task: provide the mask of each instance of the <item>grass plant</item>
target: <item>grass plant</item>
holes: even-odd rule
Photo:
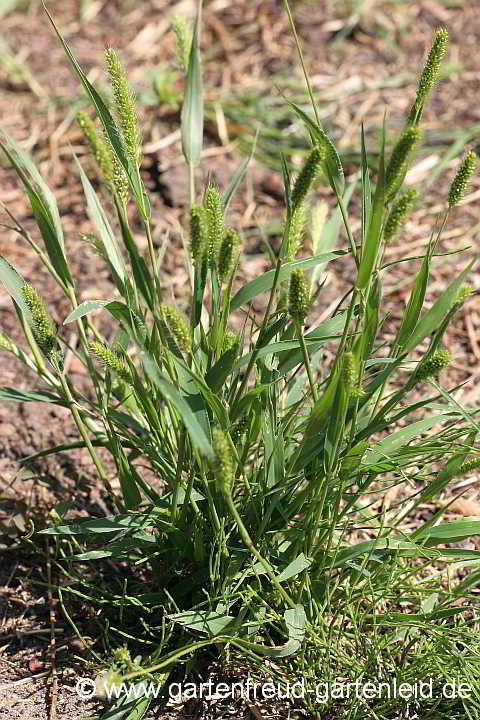
[[[480,519],[443,520],[448,501],[426,519],[417,508],[443,494],[451,481],[474,471],[480,463],[478,411],[458,405],[454,388],[442,386],[438,377],[450,362],[443,338],[471,292],[466,281],[478,257],[470,256],[457,276],[433,301],[427,294],[431,264],[446,261],[441,236],[475,169],[475,154],[468,151],[452,183],[424,256],[411,259],[412,285],[402,321],[389,343],[383,337],[382,285],[391,265],[384,262],[385,244],[396,242],[415,196],[402,185],[415,148],[421,141],[421,119],[447,49],[448,32],[437,31],[404,128],[385,158],[386,127],[382,133],[375,172],[369,170],[363,128],[359,128],[361,165],[355,185],[346,187],[341,157],[322,126],[305,70],[311,112],[286,99],[291,111],[304,126],[308,155],[296,176],[280,155],[285,195],[284,235],[272,269],[235,291],[235,274],[241,262],[241,236],[229,225],[228,206],[248,167],[244,161],[223,193],[213,184],[197,188],[195,181],[203,144],[203,96],[200,51],[201,5],[191,39],[177,22],[179,64],[186,77],[180,130],[190,191],[189,223],[185,223],[185,260],[191,282],[187,309],[169,304],[158,253],[152,238],[150,201],[141,176],[141,135],[134,98],[118,53],[106,50],[106,68],[112,87],[113,107],[107,106],[78,63],[47,10],[48,18],[97,116],[81,113],[77,119],[98,166],[104,188],[97,193],[79,161],[75,159],[94,233],[85,238],[107,264],[115,290],[112,297],[79,302],[55,197],[27,154],[4,132],[0,143],[24,188],[38,227],[38,243],[11,214],[8,221],[30,245],[72,306],[63,325],[76,324],[79,340],[77,354],[91,380],[91,393],[76,387],[62,361],[69,344],[50,316],[47,300],[6,259],[0,258],[0,279],[10,294],[25,336],[26,350],[1,333],[0,346],[36,373],[45,387],[35,392],[2,387],[1,399],[55,403],[70,409],[79,441],[41,451],[35,457],[83,446],[90,455],[112,514],[67,521],[60,506],[52,516],[52,526],[40,532],[55,541],[55,566],[69,579],[56,591],[70,623],[66,594],[103,609],[110,625],[103,635],[112,660],[102,683],[150,681],[167,686],[172,673],[195,671],[195,662],[205,652],[246,664],[252,674],[264,671],[283,686],[302,679],[305,705],[314,713],[349,718],[480,717],[480,635],[475,607],[480,553],[461,544],[480,532]],[[317,234],[313,256],[301,257],[311,189],[320,182],[328,184],[337,204],[333,220],[345,226],[346,246],[333,249],[327,232]],[[351,261],[355,276],[331,315],[311,329],[312,302],[323,294],[319,279],[329,263]],[[433,678],[433,697],[333,695],[328,692],[340,678],[353,683],[418,683]],[[115,700],[115,718],[144,717],[152,699]],[[347,201],[354,191],[361,199],[361,228],[352,232]],[[132,208],[144,228],[147,251],[144,257],[132,232]],[[112,317],[116,332],[104,338],[93,313],[100,310]],[[469,694],[444,696],[442,686],[451,681],[468,683]],[[266,310],[260,319],[252,310],[254,300],[266,293]],[[326,345],[336,353],[332,365],[321,365]],[[123,644],[141,649],[134,661]],[[100,656],[92,650],[90,661],[99,669]]]

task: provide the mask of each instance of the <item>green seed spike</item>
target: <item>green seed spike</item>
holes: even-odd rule
[[[385,182],[386,191],[385,194],[387,201],[391,200],[395,195],[402,184],[408,169],[409,160],[413,151],[421,136],[420,130],[416,127],[407,127],[393,148],[389,163],[386,169]]]
[[[352,351],[348,351],[344,353],[343,364],[343,380],[348,395],[350,395],[354,389],[356,384],[358,375],[358,371],[355,357]]]
[[[219,248],[224,236],[224,209],[221,195],[217,187],[213,185],[209,185],[205,192],[204,206],[207,220],[207,253],[208,263],[211,268],[216,267],[217,263]]]
[[[465,300],[472,295],[473,291],[472,287],[468,285],[464,285],[464,286],[460,288],[454,300],[452,307],[457,310],[464,304]]]
[[[88,347],[89,353],[99,358],[107,368],[114,372],[125,382],[131,385],[132,383],[132,378],[129,370],[125,362],[114,352],[110,348],[103,344],[97,341],[89,343]]]
[[[14,344],[13,343],[8,336],[1,332],[0,333],[0,348],[5,350],[9,352],[14,352],[15,348]]]
[[[128,201],[129,193],[129,183],[127,175],[123,166],[118,159],[109,138],[105,131],[105,140],[112,158],[113,168],[113,181],[112,194],[116,193],[125,208]]]
[[[230,330],[225,332],[223,339],[222,350],[222,354],[233,348],[239,345],[239,339],[238,334]]]
[[[228,229],[221,243],[218,258],[218,273],[220,281],[223,281],[227,279],[232,271],[237,257],[238,251],[241,241],[239,234],[233,229]]]
[[[192,38],[185,19],[182,15],[174,14],[170,19],[172,29],[175,35],[176,43],[176,62],[180,70],[185,73],[187,72]]]
[[[291,201],[293,210],[304,201],[311,187],[321,168],[322,163],[325,158],[325,151],[319,147],[315,147],[309,155],[294,184],[291,194]]]
[[[42,299],[30,284],[25,284],[22,288],[22,292],[26,303],[31,313],[32,319],[32,330],[35,340],[42,351],[48,359],[52,359],[57,349],[56,336],[56,328],[54,322],[50,316],[46,307]]]
[[[141,157],[141,147],[136,108],[135,97],[129,88],[126,73],[115,50],[111,48],[107,48],[105,52],[105,62],[113,92],[117,116],[121,129],[126,150],[131,159],[134,163],[139,164]]]
[[[450,359],[449,354],[447,350],[439,350],[433,354],[431,358],[427,359],[423,364],[421,364],[416,372],[415,379],[416,383],[422,382],[432,376],[437,376],[439,372],[448,366]]]
[[[297,268],[292,271],[290,280],[289,293],[288,311],[293,320],[303,324],[308,314],[309,306],[309,286],[307,278],[302,268]]]
[[[76,116],[77,122],[83,133],[89,147],[102,173],[105,183],[110,189],[113,188],[114,168],[112,154],[107,144],[102,138],[98,136],[93,122],[89,116],[84,112],[78,112]]]
[[[455,473],[453,477],[466,475],[480,468],[480,457],[470,461],[463,464]]]
[[[467,152],[456,174],[449,190],[448,199],[449,208],[453,208],[464,196],[471,178],[475,172],[477,159],[475,152],[471,151]]]
[[[199,262],[203,257],[205,249],[207,233],[207,223],[205,211],[202,206],[192,205],[190,212],[190,245],[192,258],[195,263]]]
[[[81,239],[85,241],[96,254],[106,261],[108,260],[108,258],[105,247],[102,241],[98,236],[93,233],[81,234]]]
[[[175,338],[181,350],[188,353],[191,352],[192,346],[192,333],[187,319],[182,312],[178,310],[175,306],[165,305],[161,305],[161,311],[162,317],[169,330]]]
[[[384,234],[385,243],[387,243],[394,237],[404,224],[407,214],[414,204],[416,197],[416,189],[412,189],[401,195],[391,210],[387,221],[385,225]]]
[[[287,250],[287,261],[293,261],[302,246],[306,221],[306,206],[305,202],[300,202],[292,212],[288,229]]]
[[[448,31],[445,29],[438,29],[435,34],[434,39],[418,84],[417,94],[415,102],[409,114],[408,123],[417,125],[421,118],[422,111],[426,101],[438,78],[442,61],[447,51],[448,45]]]
[[[232,485],[234,480],[235,468],[235,461],[232,448],[226,433],[217,427],[212,432],[212,444],[215,458],[213,467],[219,488],[227,495],[231,495]]]

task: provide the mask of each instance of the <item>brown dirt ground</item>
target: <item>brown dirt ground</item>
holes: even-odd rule
[[[292,3],[322,117],[342,151],[359,151],[358,126],[363,119],[372,142],[387,108],[389,127],[398,129],[413,97],[415,79],[434,28],[445,25],[450,29],[449,77],[440,86],[425,117],[426,151],[420,160],[432,163],[444,150],[438,148],[438,132],[468,128],[480,124],[478,53],[480,38],[480,7],[477,2],[450,3],[433,0],[419,0],[415,3],[365,0],[355,16],[348,2],[312,0]],[[48,575],[47,553],[33,555],[14,540],[34,523],[36,528],[57,502],[71,500],[80,512],[103,513],[106,507],[88,459],[81,451],[59,454],[20,472],[20,457],[76,437],[65,410],[45,405],[17,404],[0,406],[0,547],[4,555],[0,571],[0,678],[1,716],[13,718],[54,717],[46,682],[49,674],[48,652],[51,606],[46,590],[30,581],[46,582]],[[72,100],[82,100],[78,87],[42,13],[40,1],[32,0],[24,10],[13,10],[2,19],[2,34],[18,70],[13,70],[0,46],[0,97],[1,125],[30,151],[56,195],[64,226],[67,250],[81,299],[109,297],[112,288],[102,264],[91,254],[79,234],[90,229],[78,180],[72,169],[71,151],[86,155],[72,116]],[[206,95],[212,102],[231,93],[269,95],[285,76],[302,83],[285,14],[280,1],[213,0],[205,7],[203,42]],[[148,72],[171,62],[173,45],[167,17],[174,10],[193,14],[193,2],[95,0],[83,3],[66,0],[51,0],[49,7],[90,79],[102,81],[102,49],[109,43],[122,51],[132,84],[140,94],[151,90]],[[162,281],[166,290],[182,303],[187,279],[177,227],[183,219],[186,185],[178,136],[178,111],[170,106],[142,106],[145,147],[145,176],[152,189],[154,236],[158,246],[166,233],[170,234]],[[262,273],[268,263],[258,238],[257,222],[275,220],[281,211],[281,187],[278,177],[254,160],[247,180],[232,205],[230,223],[243,231],[246,243],[240,283]],[[466,304],[448,336],[448,347],[454,357],[448,380],[467,381],[460,399],[473,406],[478,400],[480,299],[476,296]],[[402,237],[388,253],[391,260],[422,252],[459,157],[452,159],[446,171],[424,194]],[[197,177],[199,188],[211,171],[223,187],[238,163],[234,138],[244,130],[220,113],[207,123],[205,158]],[[95,705],[81,704],[73,689],[74,673],[83,671],[71,658],[78,651],[60,611],[56,611],[58,687],[56,717],[74,720],[95,711]],[[43,271],[39,260],[14,232],[0,230],[0,250],[46,298],[59,323],[68,312],[68,304]],[[454,214],[443,237],[444,251],[478,243],[480,179],[477,175],[466,199]],[[0,200],[34,233],[32,217],[13,172],[2,162],[0,166]],[[403,264],[387,275],[385,291],[392,322],[399,319],[412,276]],[[317,309],[320,317],[340,294],[350,270],[348,264],[331,266],[328,283]],[[1,385],[31,389],[36,381],[2,352]],[[460,268],[455,256],[436,263],[430,292],[438,293]],[[8,296],[0,292],[0,326],[16,339],[21,339]],[[476,500],[478,485],[473,477],[466,504],[452,510],[467,515],[480,514]],[[207,710],[178,710],[148,717],[207,717]],[[75,381],[82,383],[81,368],[72,360],[70,371]],[[415,180],[422,186],[426,171],[419,160]],[[317,193],[333,206],[331,195],[323,186]],[[478,273],[471,280],[475,288],[480,288]],[[256,711],[243,707],[246,718]],[[86,18],[80,19],[80,6],[85,8]]]

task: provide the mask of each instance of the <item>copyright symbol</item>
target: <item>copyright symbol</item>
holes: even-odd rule
[[[79,678],[76,683],[76,692],[79,697],[83,699],[90,699],[95,695],[96,691],[96,684],[92,679],[88,678]]]

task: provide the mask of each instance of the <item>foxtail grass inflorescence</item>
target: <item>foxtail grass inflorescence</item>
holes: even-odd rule
[[[114,166],[111,149],[105,140],[98,136],[95,126],[93,122],[86,112],[80,111],[76,115],[77,122],[83,133],[89,147],[103,176],[105,183],[111,191],[114,187]]]
[[[171,16],[170,21],[172,29],[175,35],[176,62],[180,70],[185,73],[187,72],[192,38],[191,33],[187,25],[186,19],[181,15],[175,14]]]
[[[136,107],[135,97],[129,88],[126,74],[122,64],[116,52],[113,48],[108,48],[105,52],[105,62],[113,93],[117,118],[119,122],[126,151],[130,158],[135,164],[139,164],[141,156],[141,146]]]
[[[209,268],[217,267],[219,249],[225,233],[224,226],[224,208],[220,192],[216,186],[210,184],[206,189],[205,194],[204,205],[207,222],[207,245],[206,249]]]
[[[227,279],[232,271],[238,256],[238,251],[241,244],[241,240],[237,231],[233,229],[228,229],[225,233],[224,237],[220,245],[218,259],[218,273],[220,281],[223,281]]]
[[[187,319],[183,313],[174,306],[164,304],[160,308],[163,320],[175,339],[180,349],[187,353],[191,352],[192,346],[192,333]]]
[[[407,214],[414,204],[416,197],[416,189],[411,189],[404,193],[403,193],[395,203],[390,211],[384,230],[384,240],[387,243],[396,235],[403,225],[406,219]]]
[[[466,154],[456,174],[449,190],[448,199],[449,208],[454,207],[464,196],[471,178],[475,171],[477,158],[475,152],[469,150]]]
[[[439,372],[448,366],[450,359],[449,352],[445,349],[437,351],[429,358],[420,364],[415,374],[415,381],[418,383],[427,380],[428,378],[437,376]]]
[[[107,368],[115,373],[125,382],[132,385],[132,377],[129,368],[119,355],[110,348],[99,342],[95,341],[90,343],[89,344],[88,349],[90,354],[100,359]]]
[[[194,263],[202,261],[206,245],[207,231],[207,222],[205,210],[202,206],[196,205],[192,205],[190,212],[190,246],[192,259]]]
[[[408,120],[409,124],[418,124],[426,101],[438,78],[442,61],[447,51],[448,45],[448,31],[443,28],[436,31],[432,45],[430,50],[423,70],[419,80],[415,102],[410,112]]]
[[[8,336],[3,333],[0,330],[0,348],[9,352],[13,352],[15,351],[15,347],[13,343]]]
[[[212,443],[214,454],[213,470],[218,484],[219,489],[227,495],[231,494],[235,473],[235,460],[233,451],[227,434],[219,428],[215,428],[212,432]]]
[[[385,194],[387,201],[393,199],[403,182],[408,168],[408,165],[411,155],[421,136],[420,130],[416,127],[407,127],[404,131],[394,147],[391,154],[390,160],[386,168],[385,183]]]
[[[309,284],[307,278],[303,269],[299,268],[295,268],[291,274],[289,289],[288,306],[289,315],[296,321],[303,324],[308,314],[310,299]]]
[[[239,345],[239,338],[237,334],[233,331],[227,330],[224,335],[223,339],[222,350],[223,353]]]
[[[302,246],[303,242],[306,220],[307,210],[305,201],[301,201],[292,212],[288,225],[287,248],[286,259],[290,262],[296,258],[298,252]]]
[[[298,175],[293,186],[291,194],[291,202],[293,210],[304,201],[313,183],[320,171],[322,163],[325,157],[325,151],[318,146],[313,148]]]
[[[25,284],[22,288],[22,293],[26,304],[31,314],[31,325],[34,338],[40,348],[46,357],[51,361],[54,357],[57,346],[56,335],[56,327],[41,297],[30,284]]]

